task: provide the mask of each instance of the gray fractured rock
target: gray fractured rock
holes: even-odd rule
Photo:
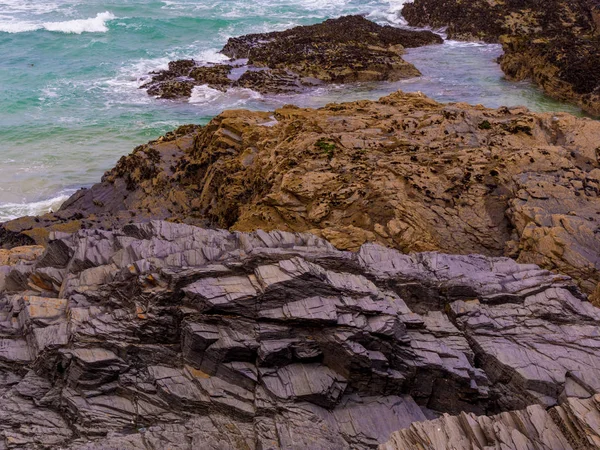
[[[114,231],[82,230],[73,235],[55,234],[46,252],[24,274],[17,266],[7,268],[22,275],[20,291],[0,292],[0,394],[7,407],[0,413],[0,441],[5,448],[40,448],[57,446],[80,449],[131,448],[375,448],[389,439],[393,431],[409,428],[393,438],[411,440],[434,436],[431,426],[444,431],[435,445],[461,444],[499,430],[497,439],[503,439],[507,432],[514,446],[529,441],[562,442],[554,428],[577,420],[577,439],[593,439],[594,404],[578,401],[600,393],[600,311],[587,302],[568,278],[505,258],[451,256],[437,253],[406,255],[377,245],[364,245],[358,253],[337,251],[330,243],[310,235],[279,232],[231,233],[156,221]],[[495,417],[475,416],[525,408],[530,405],[557,406],[549,417],[540,406]],[[459,418],[416,424],[441,413],[462,414]],[[45,275],[61,283],[31,283]],[[541,438],[531,426],[550,430]],[[527,425],[513,433],[515,420]]]
[[[597,227],[600,214],[599,122],[563,114],[534,114],[521,107],[492,109],[438,103],[421,95],[398,92],[374,102],[361,101],[311,109],[285,107],[273,112],[227,111],[204,127],[186,126],[134,150],[90,189],[77,192],[57,213],[17,219],[1,225],[0,245],[11,246],[17,232],[45,245],[50,230],[111,229],[133,222],[162,219],[202,226],[209,224],[241,231],[267,230],[310,231],[328,239],[340,249],[357,250],[363,243],[372,241],[407,252],[438,251],[449,253],[507,256],[573,277],[585,293],[592,294],[600,280],[600,252]],[[14,282],[19,290],[25,277],[17,276]],[[600,289],[590,300],[600,299]]]
[[[261,370],[261,379],[265,389],[278,398],[307,400],[325,407],[333,407],[337,404],[347,385],[347,381],[333,370],[321,364],[290,364],[276,370],[266,368]]]
[[[595,449],[600,448],[600,394],[584,400],[575,398],[569,399],[559,406],[552,408],[548,411],[539,405],[533,405],[523,410],[504,413],[490,417],[462,413],[458,416],[445,416],[439,419],[426,422],[416,423],[405,429],[394,433],[389,441],[379,447],[380,450],[402,450],[415,448],[433,450],[445,450],[451,448],[457,450],[469,450],[475,448],[514,450],[528,449],[555,450]]]

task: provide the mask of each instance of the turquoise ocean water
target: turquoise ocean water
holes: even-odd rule
[[[578,109],[553,102],[528,83],[511,83],[504,80],[495,60],[501,53],[499,46],[448,42],[442,45],[410,50],[406,57],[424,73],[423,77],[402,82],[331,87],[296,96],[263,96],[247,90],[234,90],[225,94],[208,88],[197,88],[189,103],[152,99],[140,88],[150,71],[166,67],[169,60],[186,57],[213,63],[223,58],[218,52],[230,36],[284,29],[346,14],[365,14],[376,22],[404,26],[399,13],[404,0],[294,0],[197,0],[157,1],[129,0],[112,1],[98,0],[0,0],[0,221],[23,215],[44,212],[57,207],[77,188],[92,184],[123,155],[134,147],[185,123],[204,123],[224,109],[240,107],[267,110],[289,103],[317,107],[329,102],[368,98],[374,99],[399,89],[423,92],[441,101],[464,101],[493,107],[522,104],[539,111],[560,110],[578,113]]]

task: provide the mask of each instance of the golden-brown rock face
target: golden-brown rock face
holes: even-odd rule
[[[258,229],[271,230],[310,231],[328,239],[339,248],[353,250],[369,240],[408,252],[435,250],[463,254],[507,255],[573,276],[585,291],[591,294],[600,280],[600,166],[598,160],[600,140],[600,123],[566,114],[537,114],[521,108],[495,110],[463,104],[440,104],[421,95],[398,92],[376,102],[366,101],[332,105],[316,110],[288,106],[271,113],[240,111],[224,112],[204,127],[187,128],[136,149],[132,155],[125,157],[94,188],[77,193],[57,214],[9,222],[0,231],[13,237],[25,234],[37,240],[49,230],[76,221],[83,227],[111,227],[117,224],[159,218],[245,231]]]
[[[31,262],[37,259],[44,251],[44,246],[35,245],[33,246],[26,246],[16,247],[10,250],[0,249],[0,266],[12,266],[21,263]]]

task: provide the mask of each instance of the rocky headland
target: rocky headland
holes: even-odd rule
[[[600,0],[524,0],[494,1],[483,0],[461,1],[416,0],[406,4],[402,13],[410,25],[417,26],[446,27],[449,39],[476,40],[502,43],[504,54],[500,59],[501,67],[509,79],[516,80],[531,79],[549,95],[559,100],[574,103],[590,114],[600,117],[600,17]]]
[[[31,257],[36,249],[13,249],[13,258],[0,265],[0,372],[0,434],[3,448],[138,449],[374,449],[394,436],[384,449],[441,448],[473,448],[469,444],[486,443],[486,448],[510,449],[537,448],[597,448],[600,382],[600,310],[592,306],[568,278],[505,258],[420,253],[408,255],[374,244],[364,244],[357,253],[341,251],[314,235],[279,232],[232,233],[158,221],[107,231],[97,229],[51,234],[44,254]]]
[[[594,301],[600,300],[597,288],[600,278],[600,123],[562,113],[533,113],[523,108],[491,109],[463,104],[440,104],[420,94],[397,93],[380,100],[329,105],[317,110],[288,106],[273,112],[227,111],[204,126],[187,126],[138,148],[107,172],[99,184],[75,194],[55,213],[10,221],[0,226],[0,241],[4,247],[47,242],[50,231],[72,232],[83,228],[110,229],[131,223],[159,219],[241,231],[263,230],[308,231],[325,238],[341,249],[354,250],[371,241],[406,252],[439,251],[448,253],[505,256],[571,276]]]
[[[327,83],[346,83],[366,81],[396,81],[421,75],[415,66],[401,59],[405,48],[441,43],[442,39],[437,34],[427,31],[414,31],[379,25],[360,16],[347,16],[310,26],[300,26],[285,31],[250,35],[230,39],[221,52],[232,60],[226,64],[205,64],[192,60],[170,61],[168,69],[152,74],[152,79],[142,86],[150,95],[169,99],[190,97],[195,86],[207,85],[211,88],[226,91],[231,88],[247,88],[263,93],[285,93],[298,92]]]

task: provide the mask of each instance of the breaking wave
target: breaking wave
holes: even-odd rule
[[[95,17],[86,19],[79,19],[56,22],[45,22],[41,23],[12,21],[8,22],[0,23],[0,32],[15,33],[29,32],[39,30],[45,30],[54,32],[58,32],[70,34],[80,34],[85,32],[96,33],[108,32],[108,28],[106,22],[116,18],[111,12],[107,12],[98,13]]]

